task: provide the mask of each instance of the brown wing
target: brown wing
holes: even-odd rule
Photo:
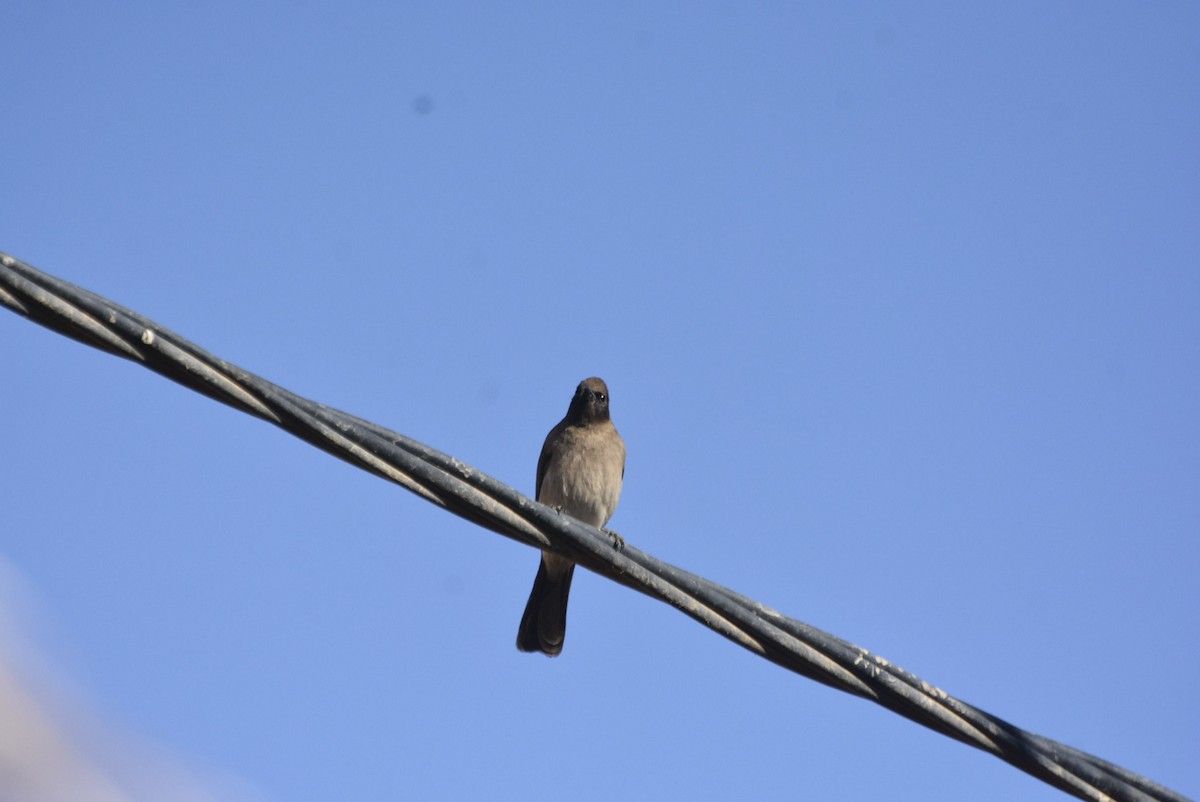
[[[544,442],[538,461],[535,488],[535,500],[540,500],[542,484],[551,460],[552,444],[556,442],[567,425],[567,421],[564,417],[548,434]]]

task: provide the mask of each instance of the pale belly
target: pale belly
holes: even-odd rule
[[[606,453],[599,450],[583,448],[572,448],[549,465],[543,478],[539,499],[542,503],[559,508],[573,517],[597,527],[603,527],[612,516],[617,506],[622,485],[623,455],[609,448]]]

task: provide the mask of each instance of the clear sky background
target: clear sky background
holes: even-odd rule
[[[0,83],[0,249],[140,312],[224,358],[303,395],[395,428],[531,493],[539,447],[582,377],[604,376],[629,454],[624,495],[612,525],[635,545],[874,651],[986,711],[1149,776],[1192,797],[1200,794],[1200,589],[1200,5],[1177,3],[542,3],[42,3],[0,6],[5,65]],[[1065,796],[991,757],[756,658],[663,605],[585,572],[576,576],[565,652],[555,660],[514,650],[516,628],[537,564],[536,552],[472,526],[254,419],[7,313],[0,314],[0,541],[4,664],[80,757],[129,798],[282,801],[416,799],[782,799],[1060,800]]]

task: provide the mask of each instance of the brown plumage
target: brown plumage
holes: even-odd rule
[[[618,504],[624,472],[625,446],[609,415],[608,388],[603,380],[593,377],[579,383],[565,417],[547,435],[538,462],[535,494],[537,500],[598,528],[604,528]],[[544,550],[517,636],[517,649],[527,652],[539,651],[552,656],[561,653],[565,634],[567,603],[575,564],[565,557]]]

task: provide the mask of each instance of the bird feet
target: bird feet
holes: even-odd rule
[[[613,539],[613,548],[618,551],[622,551],[625,546],[625,541],[623,537],[616,532],[611,530],[602,528],[601,531]]]

